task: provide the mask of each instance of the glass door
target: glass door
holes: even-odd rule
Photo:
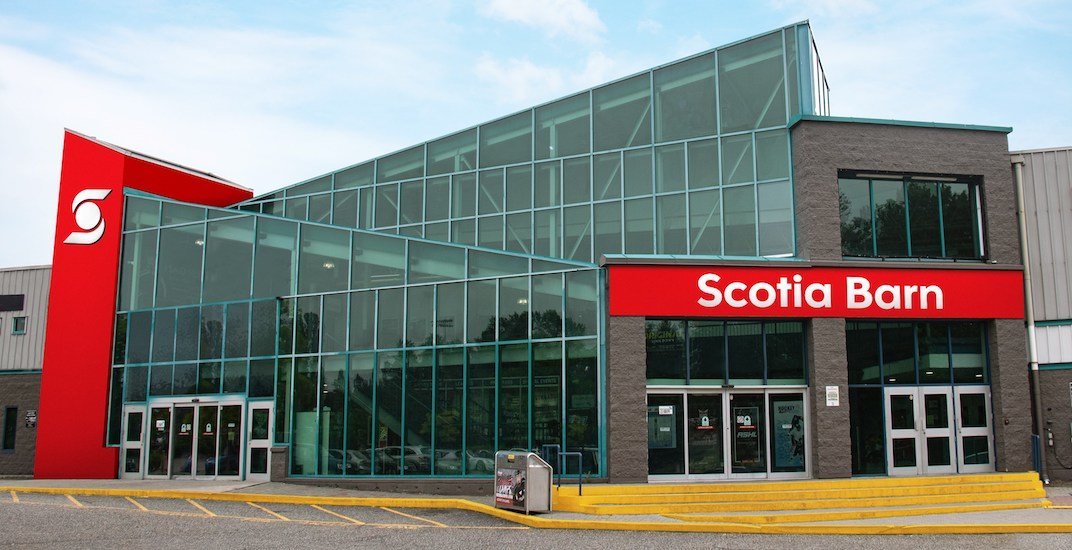
[[[959,386],[954,388],[957,441],[958,450],[957,455],[960,472],[994,472],[993,445],[990,396],[990,388],[986,386]]]
[[[723,416],[723,396],[719,394],[688,394],[688,432],[687,436],[688,474],[702,476],[725,475],[724,427]]]
[[[145,407],[137,405],[124,405],[123,428],[124,434],[121,453],[121,465],[120,478],[125,479],[141,479],[143,475],[143,444],[145,432]]]
[[[218,429],[219,425],[218,418],[219,407],[215,405],[199,405],[197,409],[197,427],[196,476],[201,477],[214,477],[217,472],[217,461]]]
[[[889,475],[909,475],[955,473],[957,469],[954,440],[952,387],[923,387],[886,388],[887,458]]]
[[[923,473],[930,474],[957,473],[957,465],[954,453],[953,407],[952,387],[920,387],[919,392],[922,397],[923,417],[923,441],[921,447],[924,452]]]
[[[169,474],[170,427],[171,423],[171,405],[165,406],[155,406],[150,408],[147,436],[148,450],[145,477],[167,478]]]
[[[271,426],[273,426],[273,406],[271,402],[250,403],[249,408],[248,452],[247,457],[246,480],[268,481],[270,477]]]
[[[194,445],[194,424],[195,406],[182,406],[176,405],[173,409],[170,474],[172,477],[191,476],[192,472]]]
[[[243,406],[239,404],[225,404],[220,407],[220,416],[219,427],[220,431],[217,477],[233,477],[237,478],[241,475],[243,423]]]
[[[731,429],[731,474],[740,477],[764,477],[767,470],[766,456],[765,397],[763,393],[731,393],[729,398]]]
[[[685,451],[683,394],[649,394],[647,403],[648,411],[648,475],[685,475]]]

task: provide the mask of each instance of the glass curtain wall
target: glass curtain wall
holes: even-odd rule
[[[815,72],[809,27],[802,23],[676,62],[285,189],[250,201],[240,208],[310,221],[315,213],[325,223],[595,263],[602,254],[679,254],[741,256],[791,256],[795,249],[788,125],[795,115],[812,113],[825,99],[802,101],[815,93],[808,72]],[[314,211],[313,200],[324,202]]]
[[[586,264],[535,260],[528,257],[297,222],[237,211],[199,208],[129,194],[114,348],[112,408],[166,396],[234,394],[276,400],[275,443],[291,445],[290,475],[491,475],[495,449],[531,449],[551,443],[584,454],[584,473],[601,474],[599,389],[602,287],[600,271]],[[119,414],[111,419],[117,442]]]

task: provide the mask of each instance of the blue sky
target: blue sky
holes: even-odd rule
[[[0,251],[0,266],[50,263],[63,128],[68,127],[132,149],[219,174],[261,193],[650,67],[803,19],[810,19],[831,89],[833,115],[1013,126],[1011,149],[1072,146],[1072,6],[1060,1],[878,1],[864,0],[672,1],[494,0],[419,2],[167,2],[150,0],[72,1],[0,0],[0,231],[9,237]]]

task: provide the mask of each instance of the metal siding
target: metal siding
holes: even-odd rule
[[[41,370],[45,332],[48,295],[51,267],[40,267],[18,268],[0,270],[0,294],[26,294],[24,310],[17,312],[5,312],[0,315],[0,370]],[[25,335],[12,335],[13,318],[25,316],[27,320]]]
[[[1038,345],[1038,359],[1040,364],[1065,363],[1072,363],[1072,326],[1068,325],[1050,326],[1038,327],[1036,333]]]
[[[1072,319],[1072,220],[1072,169],[1070,165],[1071,149],[1020,153],[1024,156],[1024,182],[1026,217],[1033,286],[1032,298],[1037,320]]]

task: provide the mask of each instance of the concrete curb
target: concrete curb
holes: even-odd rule
[[[522,515],[462,498],[382,497],[354,497],[204,492],[198,491],[44,487],[0,486],[0,491],[22,493],[175,499],[331,506],[391,507],[465,510],[480,513],[533,528],[548,529],[722,533],[746,534],[837,535],[968,534],[1053,533],[1072,533],[1072,524],[1059,523],[1017,524],[877,525],[742,524],[738,523],[690,523],[610,520],[560,519]]]

